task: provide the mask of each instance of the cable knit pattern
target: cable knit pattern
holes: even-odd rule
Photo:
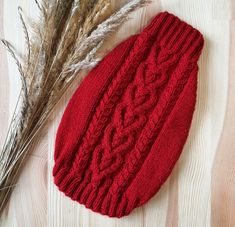
[[[113,177],[123,164],[125,158],[132,149],[140,134],[144,128],[153,108],[156,104],[162,88],[166,83],[168,79],[168,73],[172,65],[175,65],[178,61],[179,57],[171,54],[165,51],[161,51],[161,49],[157,43],[155,43],[146,61],[141,63],[138,68],[134,80],[127,88],[120,103],[116,107],[112,120],[106,127],[104,131],[103,139],[99,145],[98,144],[94,150],[94,156],[92,164],[93,176],[94,182],[100,182],[101,178]],[[127,168],[126,171],[122,170],[124,174],[130,175],[132,171]]]
[[[195,105],[196,97],[197,74],[198,70],[197,62],[203,46],[203,37],[198,31],[171,14],[166,12],[158,14],[147,27],[138,35],[133,36],[119,45],[94,69],[90,73],[81,84],[71,99],[61,121],[57,134],[55,149],[55,163],[53,171],[55,183],[66,195],[95,211],[113,217],[119,217],[129,214],[134,208],[147,202],[159,189],[169,175],[182,150],[188,134]]]

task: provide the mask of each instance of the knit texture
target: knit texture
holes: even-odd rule
[[[97,67],[93,69],[80,85],[69,102],[64,114],[57,133],[54,158],[55,162],[53,172],[55,185],[68,196],[96,212],[113,217],[120,217],[128,214],[135,208],[147,202],[159,189],[170,174],[181,153],[187,138],[196,102],[197,75],[198,69],[197,62],[203,46],[203,37],[198,31],[170,13],[165,12],[157,15],[147,27],[139,34],[131,37],[119,45],[104,58]]]

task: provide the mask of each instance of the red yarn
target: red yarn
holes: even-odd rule
[[[188,135],[196,100],[197,75],[198,69],[197,62],[203,46],[203,37],[199,32],[173,15],[166,12],[158,15],[152,21],[139,35],[133,36],[119,45],[103,59],[98,66],[93,69],[80,85],[71,99],[64,114],[57,133],[55,148],[55,165],[53,170],[54,180],[59,189],[74,200],[86,205],[86,207],[105,215],[120,217],[128,214],[135,208],[147,202],[159,189],[169,175],[182,150]]]

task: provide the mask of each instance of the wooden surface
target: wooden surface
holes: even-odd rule
[[[235,122],[234,118],[235,110],[235,2],[231,0],[152,0],[151,5],[138,11],[131,15],[131,19],[123,25],[116,35],[109,38],[104,49],[105,54],[119,42],[130,35],[138,32],[158,12],[167,10],[175,14],[200,30],[205,36],[205,47],[199,63],[200,70],[198,84],[198,96],[196,109],[189,137],[181,157],[169,179],[157,194],[144,206],[137,209],[128,216],[121,219],[109,218],[92,212],[61,194],[54,185],[51,172],[53,164],[53,152],[55,133],[66,104],[74,88],[66,96],[55,111],[47,127],[42,133],[40,142],[34,144],[32,153],[16,187],[1,221],[0,226],[15,227],[42,227],[46,226],[55,227],[146,227],[206,227],[210,226],[217,227],[235,227]],[[2,144],[11,115],[13,111],[20,85],[17,69],[14,62],[0,44],[0,144]],[[17,5],[22,6],[26,14],[30,17],[38,17],[33,0],[0,0],[0,37],[4,37],[22,50],[24,49],[23,36],[17,11]],[[113,0],[113,7],[118,7],[123,1]]]

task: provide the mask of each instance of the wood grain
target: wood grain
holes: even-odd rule
[[[2,147],[4,143],[4,139],[7,134],[8,123],[9,115],[9,95],[10,91],[9,82],[8,67],[7,60],[7,56],[5,48],[1,43],[0,45],[0,69],[1,75],[0,80],[1,78],[0,87],[0,123],[1,127],[0,134],[0,147]],[[0,0],[0,36],[1,38],[5,38],[4,31],[4,2]],[[3,216],[8,216],[4,212]]]
[[[235,81],[234,77],[235,67],[235,5],[233,0],[153,0],[150,5],[137,11],[131,15],[129,20],[120,28],[118,32],[108,38],[101,52],[102,57],[120,42],[131,35],[139,32],[149,21],[155,15],[161,11],[170,11],[200,30],[205,36],[205,46],[199,62],[199,70],[197,104],[189,136],[180,159],[170,177],[157,194],[145,205],[135,210],[128,216],[120,219],[110,218],[94,213],[60,193],[54,185],[52,175],[54,143],[56,131],[62,115],[68,101],[79,82],[75,83],[57,107],[47,126],[42,132],[40,141],[36,141],[32,147],[32,152],[12,196],[9,204],[5,212],[0,226],[7,227],[42,227],[46,226],[53,227],[131,227],[210,227],[230,227],[235,226],[235,218],[233,214],[235,207],[235,146],[234,142],[235,132],[235,121],[233,120],[235,112]],[[0,144],[2,143],[10,117],[13,111],[16,99],[20,86],[17,69],[13,61],[0,44]],[[21,5],[28,16],[36,18],[38,14],[34,2],[30,0],[0,0],[0,37],[4,37],[10,41],[20,50],[24,49],[23,35],[17,13],[17,4]],[[126,0],[112,0],[112,7],[117,8]],[[88,73],[83,71],[84,76]]]
[[[219,143],[215,157],[213,168],[212,185],[212,205],[211,209],[212,217],[212,225],[215,227],[223,226],[226,227],[230,227],[234,226],[235,220],[234,212],[235,208],[235,164],[235,144],[234,140],[235,136],[235,122],[233,119],[235,115],[235,79],[234,75],[235,69],[235,23],[233,15],[235,15],[235,8],[232,6],[232,19],[230,22],[230,51],[229,70],[228,95],[227,102],[226,111],[223,129],[222,129]]]
[[[9,110],[9,80],[8,71],[7,58],[6,51],[3,45],[1,43],[0,46],[0,69],[1,75],[0,80],[1,78],[0,87],[0,123],[1,127],[0,134],[0,145],[1,147],[4,141],[4,137],[6,136],[6,132],[8,124]],[[3,15],[4,9],[4,2],[0,0],[0,37],[4,39],[4,13]]]
[[[48,148],[47,143],[47,136],[46,138],[47,131],[41,131],[41,140],[34,143],[31,148],[33,154],[28,157],[27,163],[14,190],[9,204],[6,208],[3,217],[5,219],[0,221],[0,226],[45,226],[47,221],[46,210],[47,202],[46,204],[47,192],[47,177],[48,173],[47,168],[47,152]],[[4,95],[0,97],[0,117],[1,126],[8,123],[14,111],[14,109],[18,96],[21,87],[19,73],[14,61],[8,53],[6,56],[6,51],[1,44],[0,48],[0,57],[3,53],[5,55],[4,59],[0,58],[0,70],[1,72],[0,93]],[[12,1],[0,1],[0,16],[3,20],[0,19],[0,24],[3,29],[1,33],[8,40],[19,50],[19,54],[24,48],[24,36],[21,23],[20,22],[18,14],[18,4],[23,8],[26,15],[30,15],[37,11],[31,1],[20,1],[14,0]],[[5,129],[1,127],[0,132],[6,134],[6,127]],[[5,90],[1,90],[3,86],[5,86]],[[36,12],[33,16],[37,16]]]

